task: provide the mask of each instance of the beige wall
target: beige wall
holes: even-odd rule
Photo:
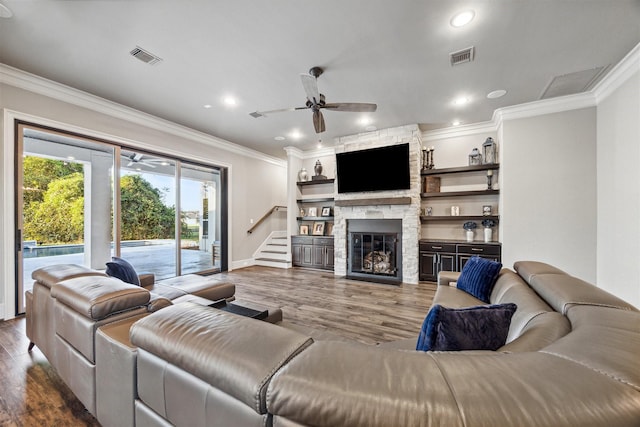
[[[502,128],[502,147],[501,188],[502,208],[500,225],[503,247],[503,263],[508,266],[519,260],[534,260],[548,263],[594,284],[596,279],[596,108],[592,107],[528,118],[504,121]]]
[[[230,268],[247,265],[252,258],[253,253],[272,230],[286,230],[286,218],[282,215],[276,215],[251,234],[247,233],[252,218],[255,222],[273,206],[286,204],[286,162],[239,147],[234,144],[133,111],[134,122],[111,116],[112,109],[122,116],[122,107],[103,103],[95,98],[78,92],[70,96],[70,103],[5,84],[0,84],[0,107],[4,112],[2,119],[10,112],[37,122],[41,121],[71,130],[87,130],[88,134],[102,137],[141,148],[183,157],[209,164],[230,167],[230,235],[231,251],[229,259]],[[13,124],[3,123],[2,141],[3,146],[1,159],[3,181],[2,190],[3,210],[0,214],[0,220],[3,245],[0,259],[3,265],[3,281],[0,285],[0,309],[7,293],[6,286],[13,286],[12,273],[13,267],[13,182],[8,182],[7,177],[12,181],[13,171]],[[96,100],[95,110],[74,105],[76,101],[83,105]],[[5,304],[7,316],[12,312],[13,301]],[[185,137],[178,135],[183,128]],[[142,125],[146,120],[150,126]]]
[[[597,281],[599,286],[635,305],[640,308],[640,70],[636,66],[636,72],[621,86],[599,103],[597,109],[597,132],[598,146],[597,151],[598,197],[597,212],[598,244]]]

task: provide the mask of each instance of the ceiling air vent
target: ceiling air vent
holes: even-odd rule
[[[604,74],[608,67],[598,67],[594,68],[566,74],[553,77],[553,78],[542,93],[540,99],[546,99],[580,93],[591,89],[595,84]]]
[[[463,63],[472,62],[474,59],[474,55],[475,49],[473,46],[456,52],[450,53],[450,61],[452,66],[458,65]]]
[[[161,58],[137,46],[132,50],[131,49],[130,54],[136,58],[150,65],[153,65],[163,60]]]

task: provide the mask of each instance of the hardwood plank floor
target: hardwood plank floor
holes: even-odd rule
[[[282,307],[285,322],[293,325],[328,332],[340,338],[353,340],[368,344],[417,337],[422,322],[432,302],[436,287],[433,283],[390,285],[336,278],[332,272],[298,269],[281,269],[265,267],[249,267],[213,276],[236,285],[236,297],[250,302]],[[28,340],[25,334],[25,320],[23,316],[16,319],[0,323],[0,426],[99,426],[98,422],[85,409],[59,377],[36,346],[31,353],[27,352]]]

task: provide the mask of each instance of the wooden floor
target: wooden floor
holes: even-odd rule
[[[436,284],[431,283],[389,285],[336,278],[332,272],[298,269],[280,269],[264,267],[250,267],[214,276],[236,284],[236,298],[253,302],[282,307],[285,322],[329,332],[342,338],[350,339],[369,344],[416,337],[433,298]],[[0,322],[0,426],[99,426],[98,422],[89,414],[62,381],[36,347],[31,353],[27,353],[28,341],[25,335],[25,323],[24,316],[10,321]]]

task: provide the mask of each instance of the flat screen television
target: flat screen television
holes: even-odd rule
[[[345,193],[371,191],[401,190],[410,188],[409,153],[409,143],[401,144],[370,149],[354,151],[336,154],[336,165],[338,193]]]

